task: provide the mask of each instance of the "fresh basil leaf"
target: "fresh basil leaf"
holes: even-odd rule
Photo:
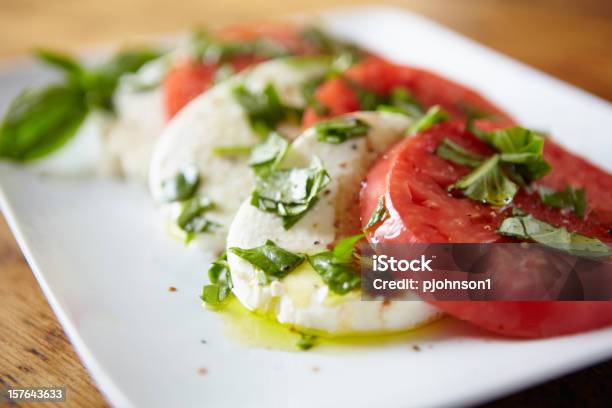
[[[77,78],[82,74],[84,70],[80,64],[72,57],[64,54],[49,50],[43,49],[38,49],[35,53],[36,58],[48,65],[49,65],[62,71],[68,75]]]
[[[421,105],[405,88],[397,87],[392,90],[389,100],[387,104],[379,105],[377,108],[378,111],[384,111],[404,114],[412,118],[419,118],[425,114]]]
[[[0,127],[0,157],[22,162],[42,157],[60,148],[74,136],[87,114],[88,110],[84,102],[84,93],[79,89],[70,85],[54,85],[46,88],[24,91],[12,102]]]
[[[165,202],[183,201],[192,198],[198,189],[200,182],[200,175],[197,167],[191,165],[185,167],[173,177],[162,182],[162,196]]]
[[[498,115],[485,111],[481,110],[471,105],[467,104],[461,101],[458,106],[465,116],[469,122],[478,119],[493,119]]]
[[[370,125],[362,120],[354,117],[346,116],[332,119],[318,123],[314,127],[319,141],[335,144],[339,144],[351,139],[364,136],[370,131]]]
[[[371,215],[364,229],[366,231],[378,224],[387,218],[389,215],[385,205],[385,199],[384,195],[380,196],[376,206]]]
[[[441,109],[440,106],[437,105],[432,107],[421,117],[412,124],[409,128],[407,133],[410,135],[413,135],[424,131],[428,129],[438,123],[448,120],[449,116],[446,112]]]
[[[252,192],[251,204],[261,210],[274,213],[282,217],[284,229],[289,229],[302,218],[305,214],[317,201],[318,195],[329,182],[330,178],[319,158],[314,158],[309,168],[297,168],[265,171],[257,175],[253,194]]]
[[[148,62],[159,57],[161,53],[148,49],[131,49],[122,52],[116,55],[109,61],[95,69],[84,71],[80,79],[82,87],[86,92],[88,106],[101,108],[110,111],[114,111],[113,98],[114,92],[119,82],[120,77],[126,74],[135,72]]]
[[[274,86],[271,84],[266,85],[262,92],[255,93],[247,89],[244,84],[237,86],[233,91],[234,96],[246,112],[252,127],[259,132],[265,134],[274,129],[276,125],[285,120],[291,119],[298,120],[301,116],[301,111],[296,108],[289,107],[283,104]]]
[[[243,259],[262,271],[265,278],[262,283],[267,284],[272,280],[281,279],[288,275],[292,271],[300,265],[305,259],[304,255],[293,253],[279,247],[272,240],[267,240],[265,244],[256,248],[245,249],[233,247],[228,250]]]
[[[224,146],[217,146],[213,148],[213,155],[218,156],[238,156],[247,155],[251,154],[252,150],[253,150],[254,146],[240,145],[228,145]]]
[[[489,132],[483,132],[476,129],[472,122],[469,122],[468,129],[477,136],[497,150],[501,154],[500,161],[506,164],[506,171],[511,179],[517,183],[525,185],[532,181],[540,178],[550,171],[550,166],[545,160],[543,156],[544,138],[535,132],[521,127],[516,127],[504,129],[500,129]]]
[[[497,153],[484,161],[470,173],[460,179],[450,187],[462,190],[464,195],[476,201],[490,204],[494,206],[501,206],[509,204],[518,190],[518,186],[504,175],[499,165],[500,157]]]
[[[210,280],[210,284],[204,286],[203,289],[201,298],[208,306],[219,307],[231,296],[233,284],[229,267],[227,260],[227,254],[224,252],[218,259],[211,264],[208,270],[208,275]]]
[[[351,79],[346,76],[341,76],[342,79],[355,94],[359,102],[359,106],[360,110],[365,111],[371,111],[376,110],[378,106],[387,104],[388,98],[385,96],[379,94],[368,89]]]
[[[361,282],[361,278],[355,267],[354,245],[365,236],[362,234],[357,235],[348,237],[340,241],[332,250],[319,253],[308,257],[308,261],[316,272],[320,275],[325,284],[335,293],[339,295],[343,295],[353,290],[359,286]]]
[[[363,54],[359,48],[354,44],[336,39],[328,35],[318,28],[314,27],[309,27],[302,31],[301,36],[303,40],[315,48],[320,54],[329,55],[344,55],[353,63],[357,61],[363,57]]]
[[[334,262],[340,264],[346,264],[353,263],[354,259],[354,249],[356,244],[363,239],[365,235],[363,233],[344,238],[337,243],[332,250],[332,254]]]
[[[280,43],[270,38],[259,38],[251,40],[235,41],[222,40],[215,38],[205,30],[197,30],[192,35],[190,39],[190,46],[192,51],[196,57],[208,62],[222,63],[240,56],[261,56],[267,58],[277,58],[290,55],[289,50]]]
[[[543,203],[552,207],[559,208],[570,208],[579,218],[584,218],[587,203],[586,202],[586,192],[584,188],[575,188],[567,185],[563,191],[557,192],[543,186],[539,186],[538,191]]]
[[[184,202],[183,202],[181,211],[177,219],[177,226],[187,233],[186,243],[190,242],[196,234],[214,231],[221,226],[219,224],[206,218],[206,212],[214,209],[215,205],[210,199],[206,198],[195,197]]]
[[[300,349],[304,351],[308,350],[314,347],[316,344],[318,340],[318,336],[310,334],[302,333],[300,331],[300,338],[296,344],[296,346]]]
[[[525,240],[531,240],[546,246],[569,253],[576,256],[593,257],[604,257],[612,255],[612,248],[595,238],[588,237],[574,232],[570,232],[564,227],[556,227],[543,221],[536,219],[531,214],[523,214],[505,218],[498,229],[499,234]]]
[[[252,151],[249,161],[249,165],[257,171],[265,168],[274,169],[281,161],[284,157],[289,147],[289,143],[286,139],[276,132],[270,132],[270,133],[265,141],[255,146]]]
[[[332,252],[324,252],[312,256],[308,256],[308,260],[312,267],[321,277],[324,283],[329,287],[331,291],[339,295],[343,295],[360,286],[361,278],[353,265],[349,264],[342,264],[334,263]]]
[[[479,166],[485,159],[483,156],[470,152],[448,138],[444,138],[441,143],[437,147],[435,153],[439,157],[457,164],[463,165],[474,168]]]

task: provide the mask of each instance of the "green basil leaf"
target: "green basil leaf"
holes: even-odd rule
[[[379,105],[384,105],[388,102],[388,98],[375,92],[371,91],[358,83],[349,78],[345,76],[341,76],[342,79],[349,87],[355,94],[359,102],[359,110],[366,111],[371,111],[376,110]]]
[[[54,85],[46,88],[24,91],[12,102],[0,127],[0,157],[22,162],[42,157],[60,148],[75,135],[88,112],[87,108],[84,102],[84,94],[78,88],[68,85]]]
[[[370,125],[362,120],[354,117],[347,117],[340,117],[321,122],[315,125],[315,129],[319,141],[335,144],[340,144],[350,139],[364,136],[370,131]]]
[[[404,88],[397,87],[392,90],[388,104],[379,105],[377,108],[378,111],[384,111],[404,114],[412,118],[419,118],[425,114],[421,104]]]
[[[469,122],[468,129],[477,136],[497,150],[501,154],[500,161],[507,164],[506,169],[508,176],[518,183],[525,185],[532,181],[540,178],[550,171],[550,166],[543,157],[544,137],[535,132],[521,127],[517,127],[495,130],[491,132],[483,132],[478,130],[474,127],[473,122]]]
[[[378,224],[387,218],[389,215],[385,205],[385,199],[384,195],[379,198],[376,206],[371,215],[364,229],[366,231]]]
[[[185,167],[172,178],[162,182],[162,196],[165,202],[183,201],[192,198],[198,189],[200,182],[200,175],[197,167],[191,165]]]
[[[243,84],[236,87],[233,91],[234,96],[246,112],[252,127],[259,132],[266,134],[277,126],[281,122],[289,119],[298,120],[301,116],[301,110],[296,108],[289,107],[283,104],[274,86],[271,83],[266,86],[262,92],[256,93],[250,91]]]
[[[270,132],[270,133],[265,141],[255,146],[252,151],[249,161],[249,165],[257,171],[266,168],[274,169],[283,159],[289,147],[289,143],[286,139],[276,132]]]
[[[485,159],[483,156],[470,152],[448,138],[444,138],[441,143],[437,147],[435,153],[439,157],[457,164],[463,165],[474,168],[479,166]]]
[[[446,112],[441,109],[440,106],[437,105],[432,107],[421,117],[412,124],[409,128],[407,133],[410,135],[413,135],[424,131],[428,129],[438,123],[448,120],[449,116]]]
[[[228,250],[243,259],[262,271],[265,278],[262,283],[266,284],[275,279],[282,279],[301,264],[305,259],[304,255],[293,253],[279,247],[272,240],[267,240],[265,244],[261,246],[249,249],[245,249],[233,247]]]
[[[522,215],[516,215],[507,218],[503,221],[498,229],[498,233],[508,236],[521,239],[533,241],[549,247],[569,253],[576,256],[591,257],[604,257],[612,255],[612,248],[595,238],[588,237],[574,232],[570,232],[564,227],[556,227],[543,221],[536,219],[532,215],[523,213]]]
[[[282,217],[284,228],[289,229],[302,218],[305,214],[317,201],[318,195],[329,182],[330,178],[319,158],[314,158],[309,168],[297,168],[265,171],[257,175],[253,194],[252,192],[251,204],[261,210],[274,213]]]
[[[247,155],[251,154],[252,150],[253,150],[254,146],[240,145],[228,145],[224,146],[217,146],[213,148],[213,155],[218,156],[238,156]]]
[[[208,270],[208,275],[210,280],[210,284],[204,286],[203,289],[201,298],[208,306],[219,307],[231,296],[233,284],[229,267],[225,251],[218,259],[211,264]]]
[[[494,206],[501,206],[509,204],[518,190],[518,186],[509,179],[502,171],[499,166],[500,156],[496,154],[487,159],[471,172],[454,183],[451,187],[462,190],[464,195],[476,201],[490,204]]]
[[[196,197],[183,202],[181,212],[177,219],[177,226],[187,233],[186,243],[192,240],[196,234],[214,231],[221,226],[219,224],[206,218],[206,212],[207,212],[215,208],[214,202],[207,198]]]
[[[355,263],[354,248],[357,242],[363,239],[364,235],[360,234],[345,238],[337,243],[335,247],[330,251],[322,252],[308,257],[309,262],[313,268],[321,277],[325,284],[336,294],[343,295],[355,289],[361,284],[361,278],[355,267]]]
[[[552,207],[559,208],[570,208],[579,218],[584,218],[587,204],[586,201],[586,192],[584,188],[576,188],[568,186],[562,191],[558,192],[542,186],[540,186],[538,191],[543,203]]]
[[[352,264],[339,264],[334,262],[333,253],[329,251],[307,257],[309,262],[313,268],[321,277],[324,283],[335,293],[339,295],[343,295],[355,289],[361,284],[361,280],[360,276]]]
[[[350,264],[355,260],[354,255],[354,249],[356,244],[363,239],[365,235],[363,234],[359,234],[347,237],[339,241],[334,247],[332,251],[333,261],[339,264]]]
[[[58,69],[70,76],[77,78],[83,73],[84,69],[75,59],[70,56],[50,50],[40,49],[35,52],[36,59],[37,58],[46,64]]]
[[[302,39],[314,47],[320,54],[329,55],[344,55],[354,63],[363,57],[362,51],[354,44],[336,39],[328,35],[318,28],[314,27],[307,27],[301,34]]]
[[[190,48],[197,58],[210,62],[222,63],[240,56],[261,56],[267,58],[277,58],[290,55],[290,51],[280,43],[270,38],[259,38],[251,40],[235,41],[222,40],[215,38],[205,30],[196,30],[192,35],[190,39]]]
[[[318,340],[318,336],[310,334],[302,333],[298,333],[300,334],[300,338],[296,344],[296,346],[300,349],[304,351],[308,350],[314,347],[316,344]]]

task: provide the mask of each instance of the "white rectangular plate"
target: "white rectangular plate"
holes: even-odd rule
[[[378,346],[352,347],[339,353],[315,349],[309,352],[290,352],[247,347],[225,336],[221,316],[203,309],[198,298],[208,261],[205,256],[167,238],[143,187],[113,181],[63,180],[35,176],[3,162],[0,166],[1,205],[5,215],[33,271],[77,351],[107,398],[114,406],[166,407],[170,406],[243,407],[389,407],[465,405],[493,398],[612,357],[612,329],[546,340],[520,341],[492,337],[456,321],[416,333],[409,341]],[[322,14],[324,27],[396,61],[409,63],[435,70],[479,90],[530,127],[549,130],[558,141],[610,170],[612,106],[604,101],[500,55],[420,17],[391,8],[357,8]],[[21,87],[45,78],[40,68],[28,62],[5,67],[0,73],[0,112]],[[206,375],[197,374],[202,366],[208,370]],[[169,285],[179,288],[175,293],[168,292]],[[413,350],[414,343],[421,347],[420,353]]]

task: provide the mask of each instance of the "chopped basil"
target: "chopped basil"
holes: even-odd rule
[[[43,50],[36,53],[39,59],[62,72],[64,76],[60,82],[42,88],[25,90],[11,103],[0,126],[0,157],[22,162],[42,157],[60,148],[74,136],[88,113],[95,109],[113,111],[112,96],[121,75],[137,70],[140,66],[158,55],[150,51],[132,51],[121,53],[108,62],[94,69],[86,68],[70,57],[65,55]]]
[[[339,295],[343,295],[353,290],[359,286],[361,282],[361,277],[355,267],[354,245],[364,237],[363,233],[345,238],[336,245],[333,250],[319,253],[308,257],[309,262],[313,268],[321,277],[325,284],[335,293]]]
[[[426,130],[438,123],[445,121],[449,118],[448,114],[440,108],[441,107],[437,105],[432,107],[421,117],[412,124],[409,128],[407,133],[410,135],[413,135]]]
[[[490,204],[496,206],[501,206],[509,204],[518,190],[518,186],[507,177],[506,177],[499,165],[500,155],[495,154],[483,162],[470,173],[461,178],[450,187],[462,190],[464,195],[476,201]]]
[[[388,103],[380,105],[376,109],[380,111],[385,111],[405,114],[406,115],[412,118],[418,118],[424,115],[423,109],[420,103],[404,88],[397,87],[392,90]]]
[[[468,129],[477,136],[497,150],[501,154],[500,161],[507,164],[506,173],[514,182],[525,185],[532,181],[540,178],[550,171],[550,166],[544,159],[543,154],[544,138],[535,132],[521,127],[517,127],[495,130],[491,132],[483,132],[475,128],[472,122],[468,122]]]
[[[233,247],[228,250],[251,264],[263,272],[264,279],[262,280],[262,284],[270,283],[271,280],[282,279],[301,264],[305,259],[304,255],[293,253],[279,247],[272,240],[267,240],[265,244],[261,246],[249,249],[245,249]]]
[[[307,27],[301,34],[303,40],[310,44],[322,54],[327,55],[333,55],[344,56],[352,62],[358,61],[364,55],[359,48],[353,44],[336,39],[328,35],[318,28],[314,27]]]
[[[289,142],[277,132],[270,132],[266,140],[253,148],[249,161],[249,165],[257,171],[267,168],[274,169],[284,157],[289,147]]]
[[[208,62],[222,63],[236,57],[245,55],[260,56],[268,58],[276,58],[290,55],[289,50],[281,44],[269,38],[262,38],[251,40],[246,40],[237,42],[217,39],[212,36],[205,30],[198,30],[192,34],[190,41],[191,48],[196,57]]]
[[[562,191],[558,192],[542,186],[540,186],[538,191],[543,203],[552,207],[559,208],[570,208],[579,218],[584,218],[586,207],[586,193],[584,188],[576,188],[568,186]]]
[[[500,234],[521,239],[534,241],[537,243],[569,253],[576,256],[595,257],[603,257],[612,255],[612,248],[595,238],[591,238],[574,232],[568,232],[565,227],[556,227],[543,221],[536,219],[532,215],[524,213],[520,212],[514,212],[514,216],[506,218],[501,224],[498,230]]]
[[[300,349],[304,351],[308,350],[314,347],[316,344],[318,340],[318,336],[310,334],[302,333],[300,331],[300,338],[296,344],[296,346]]]
[[[211,264],[208,270],[208,275],[210,280],[210,284],[204,286],[202,292],[201,299],[209,306],[219,307],[230,297],[233,284],[229,267],[227,260],[227,254],[224,252],[218,259]]]
[[[484,157],[470,152],[448,138],[444,138],[440,144],[436,148],[435,154],[444,159],[462,165],[474,168],[479,166],[485,158]]]
[[[319,158],[314,158],[309,168],[297,168],[265,171],[258,174],[255,183],[255,188],[252,194],[251,204],[261,210],[274,213],[282,217],[284,229],[289,229],[317,202],[318,195],[329,182],[330,178]]]
[[[185,167],[173,177],[162,182],[162,196],[165,202],[170,202],[183,201],[192,198],[197,190],[200,183],[200,176],[197,167],[191,165]]]
[[[378,106],[386,104],[388,99],[386,96],[379,94],[368,89],[351,79],[346,76],[341,76],[342,79],[349,87],[355,94],[359,102],[360,110],[365,111],[369,111],[376,110]]]
[[[215,207],[214,203],[208,198],[195,197],[187,201],[183,202],[181,212],[177,219],[177,226],[187,233],[186,240],[186,244],[194,238],[196,234],[214,231],[221,226],[219,224],[206,218],[206,213]]]
[[[370,131],[370,125],[362,120],[354,117],[346,116],[328,120],[315,125],[315,129],[319,141],[321,141],[333,144],[339,144],[353,138],[364,136]]]
[[[386,219],[389,215],[387,210],[385,206],[385,199],[384,195],[379,198],[376,206],[371,215],[364,229],[364,230],[368,230],[379,223]]]
[[[262,135],[266,135],[272,130],[281,122],[288,119],[298,120],[301,115],[301,110],[296,108],[290,107],[283,104],[274,86],[270,83],[264,87],[263,92],[252,92],[243,84],[233,89],[233,93],[235,97],[246,112],[252,127]]]

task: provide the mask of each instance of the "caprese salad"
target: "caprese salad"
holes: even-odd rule
[[[517,337],[546,337],[594,329],[612,324],[612,302],[422,301],[415,293],[412,301],[362,300],[356,243],[479,243],[534,242],[570,253],[579,245],[606,257],[612,255],[612,175],[557,145],[552,138],[521,126],[506,112],[475,91],[425,69],[393,63],[311,27],[275,24],[244,26],[198,33],[174,50],[139,50],[122,53],[99,67],[85,67],[69,57],[43,51],[38,56],[64,73],[65,80],[48,88],[26,91],[11,105],[0,130],[0,156],[54,173],[105,172],[148,179],[151,196],[172,236],[220,256],[208,269],[209,281],[202,290],[202,301],[211,308],[222,308],[232,297],[247,309],[304,334],[300,347],[309,348],[315,336],[377,335],[416,328],[447,314],[500,334]]]

